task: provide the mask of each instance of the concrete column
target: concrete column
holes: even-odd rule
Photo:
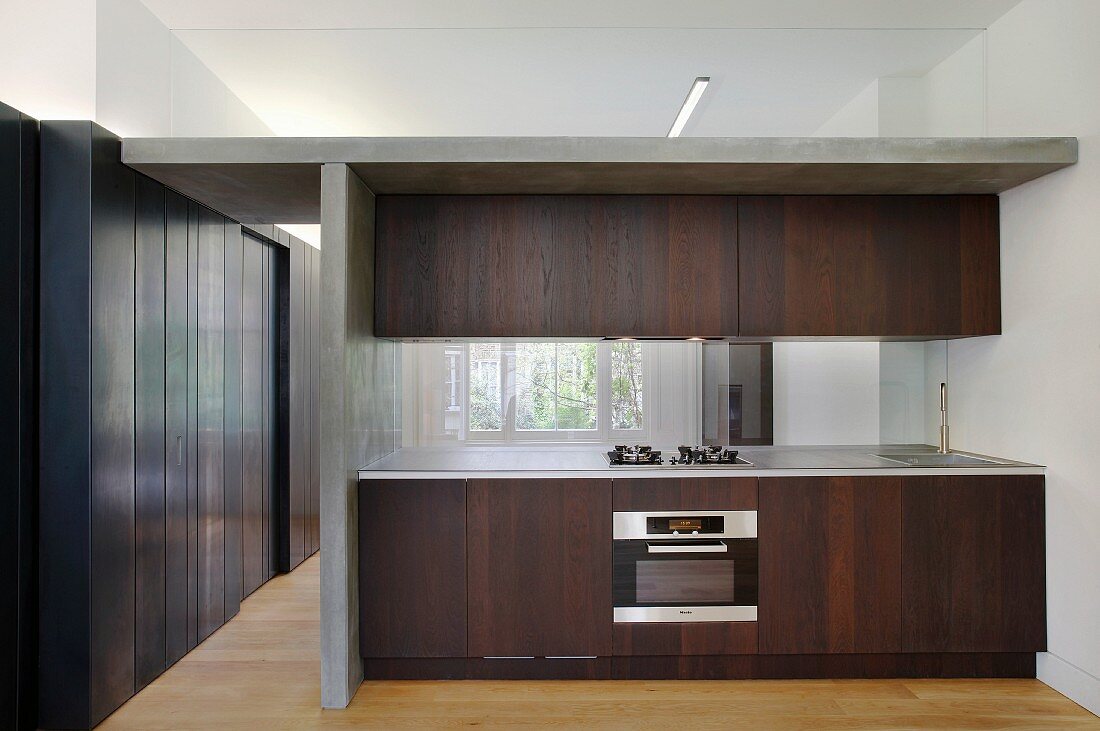
[[[325,164],[322,168],[321,198],[322,218],[321,275],[321,447],[321,655],[322,707],[345,708],[364,678],[359,650],[357,470],[394,450],[397,431],[395,343],[373,336],[374,258],[374,195],[346,164]]]

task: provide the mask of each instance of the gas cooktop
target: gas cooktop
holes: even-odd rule
[[[613,450],[605,453],[611,467],[653,467],[672,468],[679,467],[702,468],[752,468],[754,464],[738,456],[738,451],[730,447],[708,445],[691,447],[685,446],[678,447],[678,454],[666,460],[661,452],[644,445],[616,445]]]

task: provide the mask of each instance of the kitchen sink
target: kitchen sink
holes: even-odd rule
[[[943,454],[939,453],[920,453],[918,454],[876,454],[877,457],[909,466],[918,467],[963,466],[984,466],[1004,464],[996,460],[954,453]]]

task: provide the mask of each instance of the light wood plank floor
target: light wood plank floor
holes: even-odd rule
[[[1036,680],[772,681],[505,681],[365,682],[348,710],[323,712],[319,707],[319,560],[315,555],[290,575],[276,577],[243,603],[240,614],[105,721],[101,727],[110,731],[172,729],[312,729],[316,728],[419,729],[476,726],[488,728],[687,729],[1100,729],[1100,720]]]

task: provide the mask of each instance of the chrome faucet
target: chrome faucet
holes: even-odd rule
[[[939,438],[939,445],[938,452],[941,454],[946,454],[950,452],[949,439],[949,430],[947,414],[947,383],[940,383],[940,415]]]

